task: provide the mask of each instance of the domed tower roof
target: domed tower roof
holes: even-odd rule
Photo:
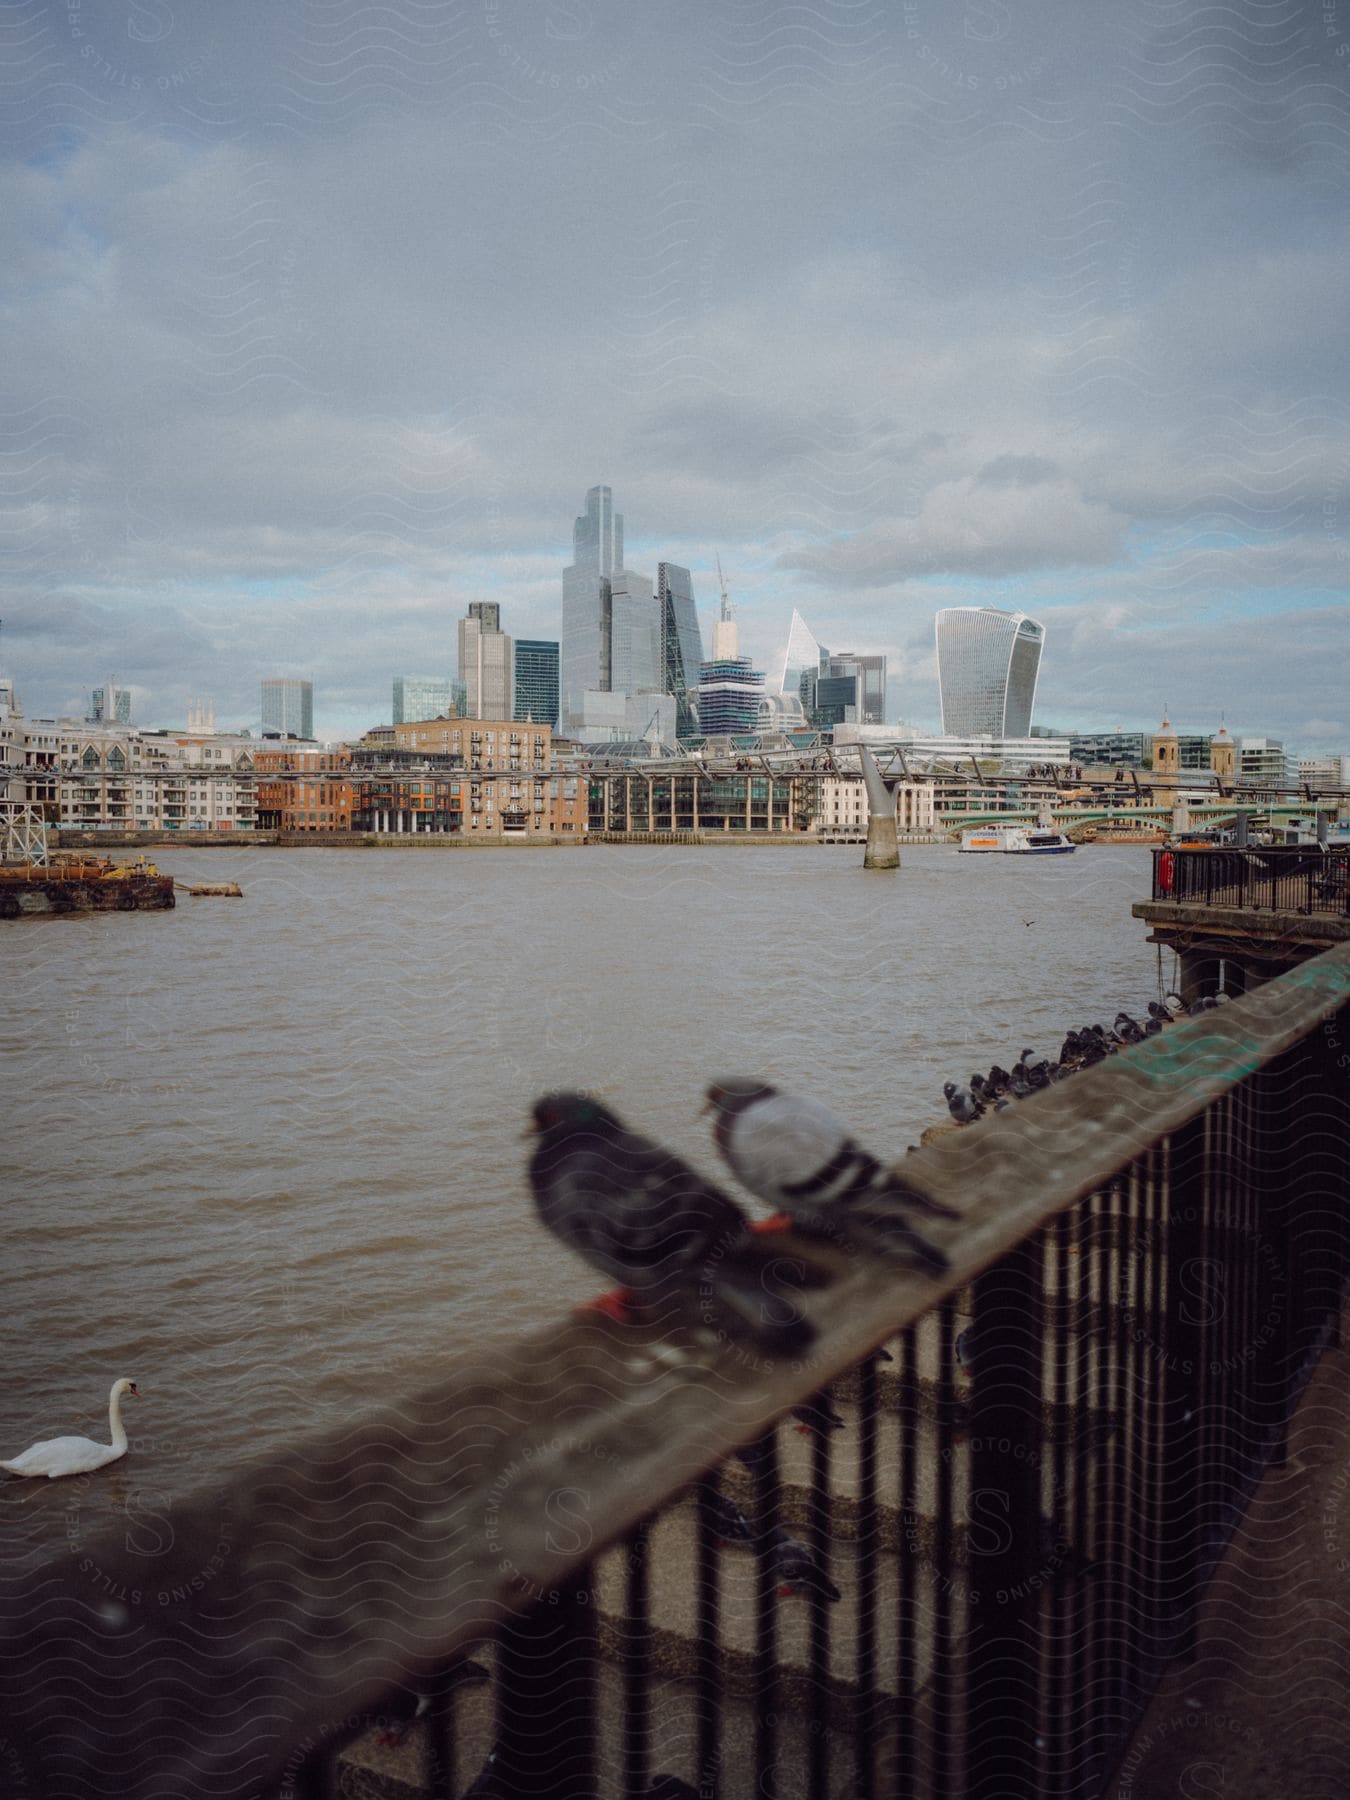
[[[1233,742],[1231,735],[1227,732],[1226,725],[1222,724],[1219,729],[1211,738],[1211,744],[1228,744]]]

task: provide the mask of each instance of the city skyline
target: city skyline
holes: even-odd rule
[[[1350,61],[1317,11],[1245,20],[1240,47],[1220,15],[1187,3],[1136,34],[1098,6],[827,9],[817,32],[707,6],[648,17],[613,0],[515,18],[420,9],[401,32],[375,21],[344,46],[327,14],[249,13],[178,0],[136,31],[90,7],[43,13],[31,55],[8,61],[14,128],[3,154],[14,358],[6,392],[4,658],[36,713],[74,714],[109,669],[133,692],[133,718],[177,722],[194,694],[213,694],[220,717],[248,721],[259,680],[304,645],[327,735],[356,730],[402,671],[445,667],[445,634],[470,601],[499,604],[513,636],[562,641],[557,593],[578,496],[601,483],[622,500],[632,568],[687,567],[705,625],[715,618],[719,551],[748,657],[768,672],[794,608],[828,644],[886,656],[889,718],[938,723],[932,620],[944,606],[989,606],[1042,619],[1050,641],[1038,705],[1079,730],[1153,718],[1164,694],[1193,694],[1197,714],[1322,751],[1350,741],[1340,673],[1350,654],[1350,378],[1340,314],[1349,222],[1334,204]]]

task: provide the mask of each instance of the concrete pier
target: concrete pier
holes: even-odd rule
[[[895,813],[895,792],[882,777],[870,752],[864,744],[859,749],[862,771],[868,795],[869,811],[868,833],[864,861],[864,869],[898,870],[900,861]]]

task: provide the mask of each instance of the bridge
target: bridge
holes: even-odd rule
[[[1107,1790],[1167,1669],[1198,1654],[1205,1589],[1266,1470],[1281,1464],[1302,1392],[1337,1333],[1350,1263],[1350,1097],[1337,1058],[1350,1036],[1350,943],[906,1158],[904,1179],[960,1218],[933,1231],[952,1259],[939,1279],[784,1232],[781,1251],[820,1277],[805,1301],[817,1335],[808,1358],[778,1358],[685,1317],[634,1326],[585,1312],[450,1368],[419,1393],[175,1506],[157,1545],[118,1539],[91,1548],[108,1596],[96,1604],[74,1553],[8,1590],[1,1675],[8,1791],[89,1800],[104,1796],[463,1796],[494,1748],[493,1792],[567,1800],[638,1800],[663,1773],[716,1800],[1093,1799]],[[780,1527],[800,1541],[820,1576],[787,1581],[775,1546]],[[799,1436],[789,1415],[826,1397],[843,1426]],[[424,1714],[395,1749],[378,1729],[418,1695]],[[728,1544],[727,1499],[744,1510],[747,1542]],[[1196,1270],[1223,1304],[1197,1304]]]

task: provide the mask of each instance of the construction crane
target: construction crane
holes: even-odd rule
[[[720,564],[720,553],[714,553],[721,599],[721,618],[723,622],[729,622],[731,618],[730,604],[728,591]]]

